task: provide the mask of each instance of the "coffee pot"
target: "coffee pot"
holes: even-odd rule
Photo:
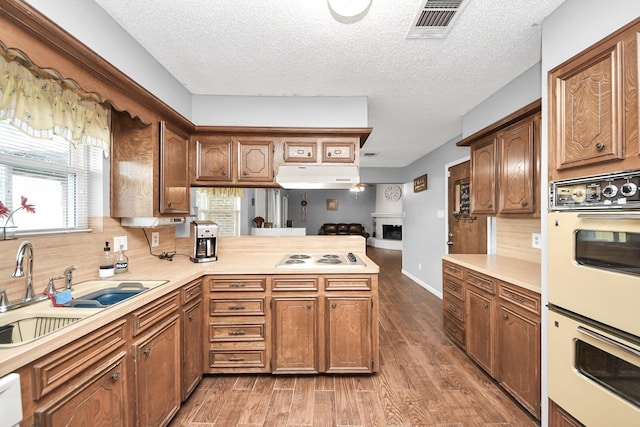
[[[191,223],[191,237],[193,244],[193,256],[190,257],[190,260],[197,263],[204,262],[217,261],[217,248],[218,226],[214,222],[206,220],[196,220]]]

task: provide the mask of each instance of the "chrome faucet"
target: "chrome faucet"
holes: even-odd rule
[[[15,278],[24,277],[23,264],[23,260],[26,253],[28,257],[28,264],[26,282],[26,287],[25,296],[23,300],[25,302],[33,300],[35,296],[35,293],[33,287],[33,249],[32,244],[28,241],[23,241],[19,247],[16,256],[16,268],[12,275]]]
[[[72,265],[68,267],[65,270],[63,275],[65,279],[65,289],[70,290],[72,289],[72,281],[73,277],[72,272],[78,268],[77,265]]]

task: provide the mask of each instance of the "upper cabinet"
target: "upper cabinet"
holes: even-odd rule
[[[161,215],[189,215],[188,131],[162,121],[146,124],[126,113],[112,111],[112,133],[113,145],[111,159],[111,217],[151,217]]]
[[[199,127],[192,136],[189,151],[189,160],[191,175],[191,185],[237,187],[278,187],[275,178],[281,165],[301,165],[321,164],[352,165],[359,166],[359,150],[372,130],[368,128],[344,128],[336,129],[314,128]]]
[[[549,180],[564,179],[636,168],[640,167],[638,129],[638,38],[640,34],[640,22],[636,21],[620,30],[550,71],[549,78]]]
[[[189,214],[189,171],[188,156],[189,140],[188,135],[182,134],[168,126],[165,122],[160,122],[160,157],[161,161],[160,172],[160,213],[167,214]]]
[[[540,101],[536,101],[502,120],[461,141],[457,145],[469,145],[471,150],[470,206],[472,214],[507,216],[516,215],[540,216],[540,206],[539,184],[540,180]]]

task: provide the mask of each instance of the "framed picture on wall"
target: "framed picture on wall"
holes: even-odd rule
[[[326,204],[326,209],[329,210],[334,210],[334,211],[338,210],[338,203],[337,199],[327,199]]]
[[[414,179],[414,193],[417,192],[423,191],[427,189],[427,174],[426,174]]]

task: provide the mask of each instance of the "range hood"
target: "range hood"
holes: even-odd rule
[[[276,181],[282,188],[289,189],[349,189],[360,182],[359,172],[357,166],[341,166],[311,165],[297,166],[283,165],[279,167],[276,177]]]
[[[173,226],[185,223],[185,218],[179,217],[122,217],[121,220],[121,226],[125,227],[142,228],[155,228],[160,227]]]

